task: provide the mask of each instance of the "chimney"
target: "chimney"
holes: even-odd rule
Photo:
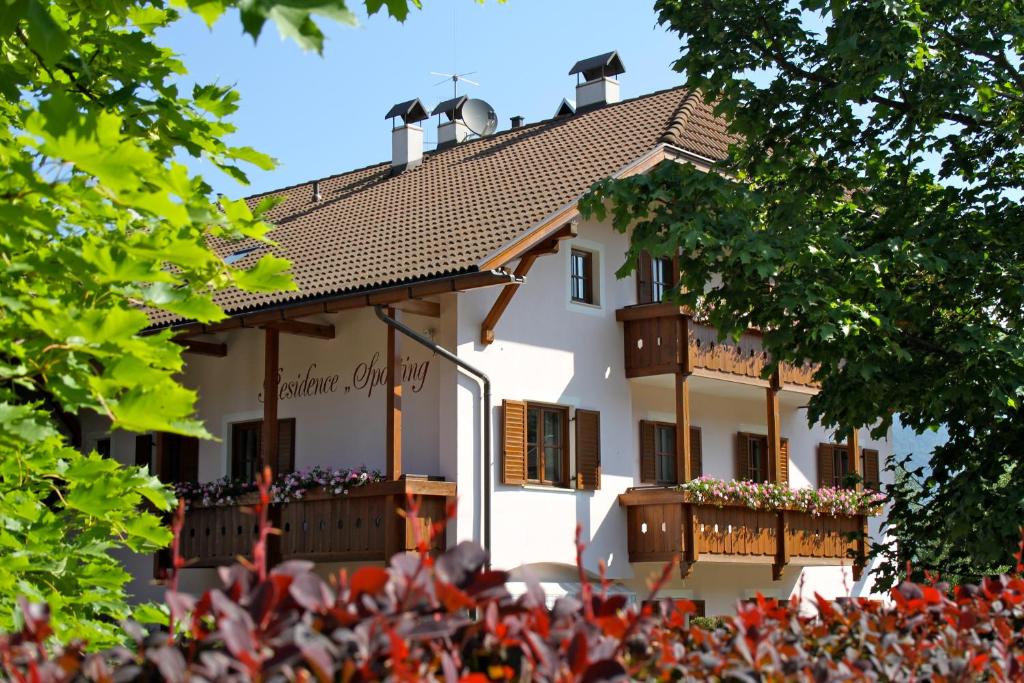
[[[413,169],[422,163],[423,155],[423,128],[416,123],[429,117],[425,109],[418,98],[394,105],[384,117],[393,121],[392,142],[392,175],[397,174],[409,169]],[[401,118],[402,126],[397,125],[396,118]]]
[[[463,141],[468,138],[470,131],[462,118],[462,106],[468,100],[468,96],[463,95],[441,102],[431,111],[431,115],[438,115],[438,140],[437,145],[438,149],[449,147]]]
[[[524,121],[524,117],[520,116],[512,116],[510,119],[512,129],[516,129],[522,127]]]
[[[626,71],[616,51],[612,51],[607,53],[579,61],[570,70],[569,75],[577,74],[576,99],[576,111],[583,111],[620,101],[619,82],[615,77]],[[579,81],[582,75],[583,82]]]

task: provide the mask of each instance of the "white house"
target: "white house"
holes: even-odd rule
[[[425,495],[425,517],[442,516],[444,500],[457,496],[459,506],[442,542],[472,539],[488,546],[494,567],[514,569],[517,582],[531,575],[552,595],[575,589],[574,531],[581,524],[586,570],[595,576],[602,560],[617,589],[646,598],[646,579],[672,557],[681,561],[667,588],[669,594],[703,601],[708,614],[729,613],[735,601],[755,595],[870,595],[871,577],[847,556],[860,546],[843,534],[867,527],[878,536],[880,519],[697,505],[674,486],[697,475],[782,481],[793,487],[832,485],[854,471],[875,482],[890,445],[861,433],[836,435],[808,425],[804,405],[817,389],[808,368],[785,367],[769,381],[760,377],[765,359],[755,330],[735,344],[718,342],[715,331],[660,298],[673,281],[672,259],[642,259],[635,276],[616,279],[630,239],[604,223],[580,220],[575,202],[595,181],[645,172],[665,159],[705,168],[724,154],[731,138],[699,98],[681,87],[618,102],[620,59],[611,52],[577,64],[576,110],[563,106],[555,118],[481,137],[466,135],[462,98],[438,106],[441,146],[424,154],[422,124],[429,114],[417,99],[391,109],[393,160],[275,191],[284,201],[270,212],[278,253],[291,260],[298,291],[276,294],[221,293],[216,297],[231,318],[207,327],[164,314],[153,324],[174,328],[189,354],[183,382],[199,391],[198,416],[217,440],[200,442],[171,435],[108,434],[98,417],[84,420],[85,447],[99,447],[123,462],[148,464],[166,480],[249,476],[263,462],[282,472],[314,465],[377,468],[391,480],[342,495],[316,495],[284,507],[280,555],[316,559],[326,571],[342,564],[383,561],[387,553],[409,547],[414,532],[394,512],[407,491]],[[190,510],[184,548],[197,561],[182,580],[193,589],[216,579],[212,567],[249,548],[252,521],[229,507]],[[263,244],[216,243],[226,259],[244,264],[266,252]],[[154,589],[151,558],[128,558],[139,597]]]

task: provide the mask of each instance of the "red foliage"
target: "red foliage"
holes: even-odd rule
[[[833,603],[818,597],[818,614],[812,618],[799,615],[796,603],[764,599],[738,606],[738,614],[714,631],[688,623],[695,609],[691,601],[663,599],[630,606],[622,595],[609,595],[605,578],[593,585],[581,570],[582,595],[560,599],[549,610],[537,585],[515,600],[506,591],[507,572],[487,570],[485,552],[467,541],[433,559],[428,554],[394,556],[388,568],[362,568],[349,577],[343,570],[328,583],[312,572],[312,563],[291,561],[266,571],[264,550],[269,528],[264,500],[255,507],[262,528],[252,561],[221,569],[222,586],[195,598],[178,592],[173,574],[167,594],[172,624],[183,624],[184,634],[174,638],[164,630],[146,634],[135,624],[125,625],[136,647],[86,655],[78,642],[48,653],[44,645],[51,636],[45,607],[23,603],[24,627],[20,633],[0,637],[0,676],[17,681],[286,680],[440,680],[468,683],[501,680],[587,681],[705,679],[772,680],[1017,679],[1024,676],[1024,580],[1009,575],[951,591],[946,586],[905,583],[892,593],[892,606],[857,598]],[[654,586],[655,593],[673,569],[669,565]],[[184,565],[174,549],[174,574]],[[417,515],[416,501],[410,501],[410,516]]]

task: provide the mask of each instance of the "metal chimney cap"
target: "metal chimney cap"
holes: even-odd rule
[[[462,106],[469,96],[463,95],[441,102],[431,111],[430,116],[434,115],[445,114],[450,121],[460,116]]]
[[[389,119],[400,116],[405,124],[415,123],[427,119],[429,115],[422,103],[418,98],[396,104],[391,108],[385,116],[385,119]]]
[[[617,52],[613,51],[578,61],[569,72],[569,75],[581,73],[588,82],[603,77],[615,76],[625,72],[625,68]]]

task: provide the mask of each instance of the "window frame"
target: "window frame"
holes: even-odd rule
[[[833,486],[836,488],[843,488],[845,480],[851,473],[850,447],[846,444],[831,444],[831,452],[833,468]],[[843,462],[843,455],[845,455],[845,468],[839,467]]]
[[[525,476],[524,480],[526,484],[566,488],[570,488],[570,463],[569,456],[571,447],[569,430],[570,416],[570,407],[562,405],[535,401],[526,401],[525,450]],[[560,461],[561,475],[558,481],[548,480],[545,475],[546,469],[544,438],[543,430],[544,424],[544,417],[545,413],[554,413],[560,416],[561,443],[558,447],[561,451]],[[533,419],[531,414],[537,411],[537,433],[540,443],[534,443],[530,441],[530,424]],[[535,447],[537,460],[537,478],[530,478],[530,449]]]
[[[655,429],[654,442],[655,474],[655,484],[661,486],[675,485],[677,483],[676,478],[676,441],[678,432],[675,423],[659,421],[652,421]],[[663,452],[659,451],[659,434],[665,431],[671,431],[671,449],[667,452]],[[670,477],[664,480],[658,476],[658,467],[660,458],[665,458],[669,464],[668,470]]]
[[[746,450],[748,454],[746,480],[760,483],[771,482],[771,474],[769,465],[768,440],[767,435],[746,432],[742,434],[747,441]],[[751,469],[751,465],[749,456],[751,441],[757,441],[761,446],[761,457],[759,462],[755,469]]]
[[[256,444],[255,467],[258,468],[261,448],[263,418],[244,420],[229,423],[230,433],[230,441],[228,451],[229,458],[228,465],[228,476],[232,479],[239,479],[252,482],[258,473],[258,469],[254,471],[252,477],[247,479],[239,473],[241,468],[236,469],[236,450],[238,446],[237,432],[241,429],[250,429],[256,432]],[[294,440],[297,434],[296,427],[296,418],[278,418],[278,424],[288,422],[292,423],[292,452],[294,458]]]
[[[596,305],[594,281],[594,270],[595,252],[577,247],[572,247],[569,255],[570,299],[573,303],[589,305]],[[578,273],[576,267],[578,257],[583,263],[583,273]],[[577,297],[577,281],[582,295]]]
[[[651,255],[651,279],[650,283],[651,291],[651,299],[652,303],[660,303],[664,302],[667,294],[670,289],[675,286],[676,279],[674,275],[675,261],[672,257],[666,256],[655,257]],[[659,269],[664,272],[658,273]]]

